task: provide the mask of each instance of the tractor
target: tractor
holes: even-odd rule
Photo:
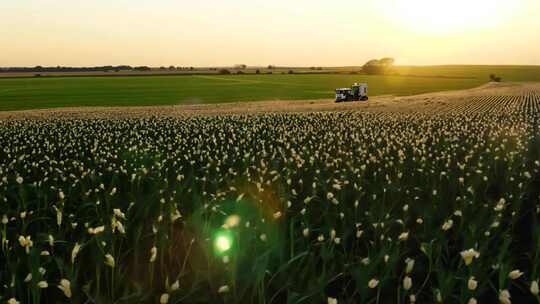
[[[368,85],[364,83],[360,84],[356,83],[350,88],[344,88],[336,89],[336,102],[353,101],[367,101],[368,99],[367,92],[368,94]]]

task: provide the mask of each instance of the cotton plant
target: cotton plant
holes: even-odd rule
[[[377,111],[205,116],[182,115],[172,118],[45,119],[0,123],[0,235],[2,239],[0,261],[7,261],[6,275],[0,275],[0,302],[29,303],[33,296],[45,299],[51,295],[80,303],[92,298],[118,300],[125,294],[135,294],[142,288],[153,302],[166,303],[187,302],[201,301],[255,302],[274,297],[281,301],[280,291],[315,295],[305,301],[335,303],[364,300],[371,303],[396,302],[384,296],[399,290],[399,303],[441,303],[457,297],[464,303],[476,304],[484,293],[490,293],[502,303],[512,303],[515,285],[534,298],[539,297],[537,272],[513,265],[509,251],[494,255],[487,244],[503,242],[518,218],[520,198],[539,169],[540,163],[528,168],[523,161],[528,155],[533,114],[540,110],[535,103],[508,102],[506,109],[488,106],[498,99],[479,96],[476,105],[455,104],[445,113]],[[336,282],[349,280],[351,293],[329,293],[317,282]],[[217,232],[229,233],[220,248],[226,252],[216,254],[214,246]],[[502,193],[484,195],[492,183],[504,184]],[[494,285],[493,272],[502,280]],[[495,169],[503,171],[502,177],[494,176]]]

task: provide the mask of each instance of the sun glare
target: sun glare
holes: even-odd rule
[[[520,0],[455,0],[451,1],[433,0],[383,0],[385,6],[393,21],[399,25],[407,27],[415,32],[440,34],[444,33],[461,32],[489,28],[496,26],[505,18],[507,18]]]

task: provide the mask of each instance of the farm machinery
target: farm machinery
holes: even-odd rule
[[[368,101],[368,85],[364,83],[360,84],[356,83],[350,88],[342,88],[336,89],[336,102],[355,101]]]

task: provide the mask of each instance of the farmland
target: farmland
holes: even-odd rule
[[[540,227],[537,223],[540,165],[537,120],[540,109],[540,87],[536,85],[501,85],[461,92],[374,100],[374,105],[343,105],[349,112],[310,103],[297,112],[201,115],[186,111],[127,109],[122,113],[104,109],[75,112],[60,111],[23,113],[18,116],[0,116],[0,230],[2,238],[0,280],[0,301],[15,299],[23,303],[278,303],[411,303],[531,303],[538,301],[538,280],[540,276]]]
[[[450,90],[457,90],[473,88],[487,82],[490,73],[495,73],[507,81],[540,81],[540,68],[532,66],[527,67],[511,66],[439,66],[437,67],[396,67],[397,75],[381,76],[353,75],[347,74],[350,69],[336,70],[344,74],[252,75],[196,75],[105,77],[52,77],[30,78],[0,78],[0,111],[89,106],[142,106],[173,105],[280,100],[332,99],[334,88],[350,86],[353,82],[367,82],[370,87],[370,96],[391,95],[401,96]]]
[[[43,108],[88,106],[140,106],[215,103],[237,101],[276,100],[295,100],[333,98],[333,88],[348,86],[355,82],[369,81],[371,95],[393,94],[398,95],[407,95],[444,90],[470,88],[480,84],[477,80],[465,79],[412,78],[394,76],[315,75],[249,75],[219,76],[159,76],[137,77],[97,77],[0,79],[0,110],[13,110]]]
[[[458,77],[469,77],[482,80],[487,79],[488,75],[493,74],[501,76],[503,80],[517,82],[540,82],[540,66],[514,66],[510,65],[506,66],[472,65],[442,65],[440,66],[399,66],[395,67],[396,72],[402,75],[429,76]]]

